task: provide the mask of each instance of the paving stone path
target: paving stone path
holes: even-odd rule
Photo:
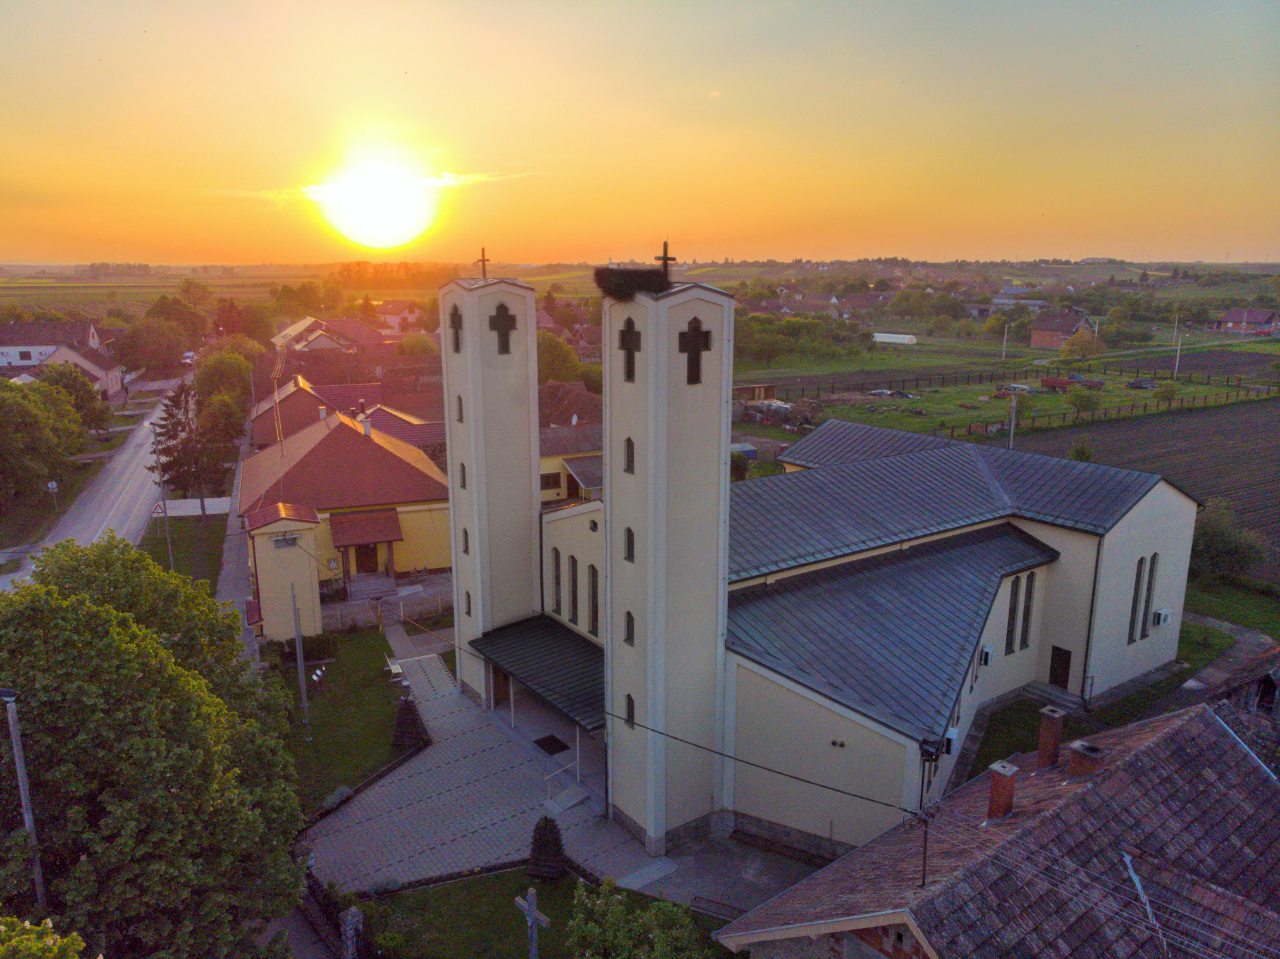
[[[440,656],[430,655],[400,661],[432,739],[432,746],[305,831],[303,841],[315,855],[315,872],[320,879],[351,891],[381,891],[416,881],[508,863],[526,857],[534,824],[544,813],[544,800],[573,785],[571,777],[554,775],[549,791],[546,778],[559,767],[552,759],[506,730],[494,716],[458,692]],[[557,814],[569,856],[594,873],[623,880],[656,862],[617,824],[596,814],[587,801]]]

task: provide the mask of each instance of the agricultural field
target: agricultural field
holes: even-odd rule
[[[1262,381],[1280,378],[1280,341],[1259,341],[1238,347],[1203,349],[1183,352],[1178,363],[1180,375],[1184,373],[1217,376],[1243,376]],[[1171,352],[1155,356],[1134,358],[1132,365],[1145,371],[1167,373],[1172,371],[1175,361],[1175,354]],[[1122,361],[1126,367],[1130,364],[1127,359]]]
[[[1268,542],[1272,555],[1263,576],[1280,582],[1280,516],[1276,487],[1280,457],[1280,400],[1270,400],[1030,434],[1017,441],[1018,449],[1062,456],[1083,439],[1092,447],[1095,462],[1159,473],[1201,500],[1221,496],[1232,503],[1242,524],[1257,530]]]

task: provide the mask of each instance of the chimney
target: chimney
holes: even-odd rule
[[[1104,756],[1104,751],[1094,744],[1082,739],[1072,742],[1068,747],[1068,776],[1072,778],[1080,778],[1092,776],[1101,769]]]
[[[362,420],[363,432],[365,436],[371,436],[371,422],[367,419]]]
[[[989,766],[990,776],[990,787],[987,820],[1003,819],[1012,812],[1015,789],[1015,778],[1018,768],[1005,761],[996,761]]]
[[[318,416],[321,421],[325,420],[327,416],[327,407],[321,405],[318,409]]]
[[[358,400],[359,406],[359,410],[362,415],[366,412],[366,401],[362,398]]]
[[[1056,765],[1058,761],[1066,713],[1058,707],[1047,705],[1039,711],[1041,717],[1039,733],[1037,768],[1041,769]]]

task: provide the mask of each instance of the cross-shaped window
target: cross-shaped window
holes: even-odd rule
[[[449,324],[452,335],[452,351],[455,353],[460,353],[461,349],[462,315],[456,303],[450,310]]]
[[[624,382],[635,382],[635,354],[641,350],[641,336],[633,319],[628,317],[623,324],[619,336],[619,349],[624,352]]]
[[[703,330],[699,319],[695,317],[690,320],[686,331],[679,333],[679,352],[686,354],[687,360],[687,383],[692,385],[701,383],[701,353],[711,350],[711,332]]]
[[[516,318],[505,304],[499,304],[495,312],[489,319],[489,328],[497,334],[499,354],[510,354],[511,332],[516,328]]]

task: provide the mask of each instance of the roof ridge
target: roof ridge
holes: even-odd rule
[[[998,500],[1003,503],[1004,507],[1012,512],[1014,507],[1012,498],[1002,482],[994,473],[986,457],[980,455],[976,444],[967,444],[969,455]]]

